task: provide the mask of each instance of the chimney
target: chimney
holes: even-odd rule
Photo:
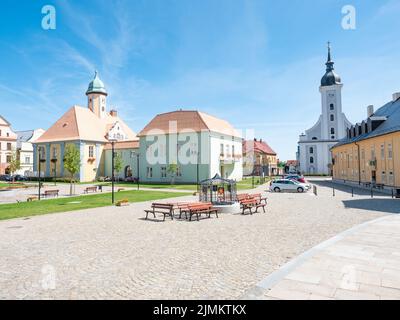
[[[368,118],[372,116],[374,113],[374,107],[373,105],[369,105],[367,108],[367,114]]]
[[[400,97],[400,92],[397,92],[393,94],[393,102],[397,101]]]
[[[113,117],[117,117],[117,111],[113,109],[114,110],[110,110],[110,115]]]

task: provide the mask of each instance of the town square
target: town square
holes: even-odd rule
[[[343,6],[340,1],[292,6],[274,1],[260,0],[185,2],[100,1],[91,0],[84,4],[74,0],[24,3],[24,21],[12,28],[12,17],[4,17],[0,35],[3,73],[0,84],[0,300],[111,300],[236,301],[243,312],[241,301],[312,300],[400,300],[400,85],[397,69],[399,43],[391,41],[400,6],[396,1],[365,1]],[[186,317],[193,309],[157,303],[153,315]],[[319,11],[318,21],[309,21],[310,9]],[[13,9],[17,4],[6,0],[3,7]],[[270,15],[269,8],[283,13],[281,17]],[[218,312],[211,307],[203,312]]]

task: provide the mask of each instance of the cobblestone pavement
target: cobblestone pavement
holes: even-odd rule
[[[136,203],[126,207],[108,207],[4,221],[0,222],[0,299],[14,298],[23,299],[193,299],[201,298],[232,299],[239,298],[250,288],[291,259],[327,239],[351,227],[394,211],[398,206],[397,200],[379,199],[368,199],[366,195],[353,199],[348,193],[337,191],[336,197],[332,197],[329,187],[319,186],[317,197],[310,194],[268,194],[269,200],[267,212],[253,215],[227,214],[214,218],[191,222],[179,220],[160,222],[144,220],[143,208],[149,208],[149,203]],[[367,209],[352,201],[372,201]],[[178,201],[183,201],[194,197],[181,197]]]
[[[270,290],[265,290],[265,297],[269,299],[294,299],[309,300],[313,299],[336,300],[360,299],[383,300],[400,300],[400,216],[396,215],[373,221],[345,234],[344,238],[333,239],[332,243],[320,249],[312,256],[289,272]]]

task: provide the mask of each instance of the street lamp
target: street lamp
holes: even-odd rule
[[[47,161],[43,158],[42,157],[42,148],[38,146],[37,148],[38,152],[38,156],[39,161],[38,166],[39,173],[38,174],[38,200],[41,200],[41,163]]]
[[[55,183],[57,183],[56,178],[56,172],[57,164],[57,160],[58,159],[54,158],[50,161],[54,164],[53,174],[54,172],[54,185],[58,185]]]
[[[139,151],[136,155],[137,159],[137,190],[139,190],[139,176],[140,178],[139,171],[139,167],[140,169],[139,162]]]
[[[108,140],[111,142],[112,148],[112,157],[111,161],[112,171],[112,203],[113,205],[115,201],[114,188],[114,182],[115,178],[114,173],[115,169],[114,167],[115,149],[115,142],[118,140],[114,138],[112,138]]]

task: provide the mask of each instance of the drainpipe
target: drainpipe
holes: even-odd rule
[[[360,151],[360,147],[357,143],[356,141],[355,144],[357,146],[358,152],[358,167],[359,185],[361,185],[361,166]]]

